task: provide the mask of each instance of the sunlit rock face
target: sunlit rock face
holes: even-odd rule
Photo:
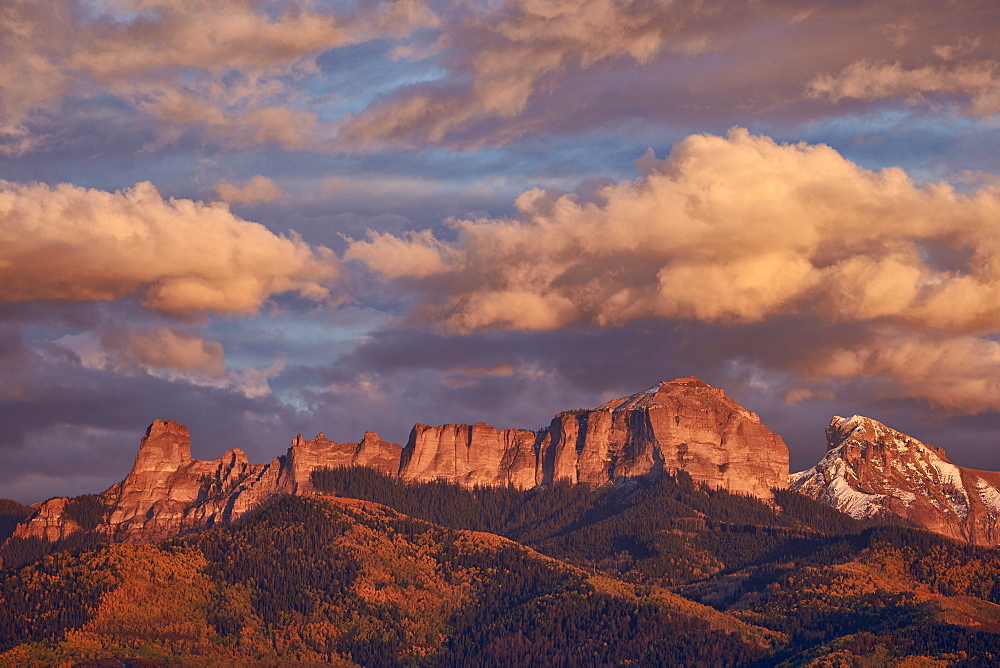
[[[358,443],[335,443],[320,433],[314,440],[297,435],[287,453],[265,464],[251,464],[242,450],[234,447],[214,461],[192,459],[188,427],[169,420],[155,419],[142,439],[134,466],[126,478],[99,496],[108,511],[95,530],[119,541],[155,541],[195,529],[235,520],[274,494],[316,494],[311,475],[320,469],[360,465],[412,481],[444,480],[465,485],[513,486],[522,490],[563,480],[597,486],[632,476],[655,476],[686,470],[696,482],[766,498],[787,480],[787,447],[757,417],[724,394],[693,377],[661,383],[647,391],[609,402],[593,410],[573,411],[556,415],[549,428],[537,432],[523,429],[498,429],[486,424],[414,425],[405,448],[367,431]],[[36,506],[36,513],[16,529],[18,536],[58,540],[83,529],[66,512],[67,499],[53,499]]]
[[[169,420],[158,419],[151,424],[141,442],[133,468],[123,481],[106,490],[98,499],[107,507],[107,512],[97,531],[119,541],[153,541],[174,536],[185,531],[235,519],[277,490],[282,463],[278,458],[265,465],[251,465],[242,449],[235,448],[227,451],[218,460],[208,461],[191,458],[189,431],[186,426]],[[38,512],[15,530],[18,537],[34,536],[52,540],[64,538],[83,529],[65,513],[68,499],[56,498],[37,505]]]
[[[366,431],[358,445],[352,463],[354,465],[370,467],[390,475],[396,475],[399,471],[402,448],[399,444],[387,442],[375,432]]]
[[[466,484],[512,484],[522,489],[563,480],[597,486],[623,478],[687,471],[696,482],[769,499],[772,489],[787,486],[788,450],[781,438],[763,426],[757,415],[741,407],[720,389],[711,387],[694,377],[659,383],[646,391],[611,401],[595,409],[571,411],[556,415],[548,429],[539,433],[510,429],[499,431],[487,424],[431,426],[416,424],[404,451],[401,475],[408,480],[446,480]]]
[[[764,426],[757,415],[739,405],[722,391],[691,377],[661,383],[643,392],[610,401],[593,410],[565,412],[556,416],[541,441],[537,481],[542,484],[562,479],[596,485],[621,478],[687,471],[694,482],[769,499],[772,489],[785,487],[788,467],[788,450],[782,439]]]
[[[870,418],[855,415],[849,418],[834,417],[827,429],[828,449],[826,455],[815,467],[789,476],[791,488],[858,518],[869,517],[886,512],[896,514],[924,528],[958,539],[985,545],[1000,545],[1000,473],[973,470],[957,466],[948,461],[942,449],[922,442]]]
[[[374,432],[367,432],[359,443],[340,444],[330,440],[321,432],[315,439],[304,439],[300,433],[293,441],[285,459],[288,464],[281,478],[280,491],[288,493],[305,494],[315,492],[311,480],[312,472],[324,468],[332,468],[357,465],[368,466],[390,475],[397,475],[402,447],[398,444],[386,442]]]
[[[35,505],[36,511],[29,522],[22,523],[15,527],[13,536],[19,538],[37,537],[52,542],[66,538],[73,534],[84,530],[79,524],[65,514],[66,506],[70,499],[62,497],[57,497]]]
[[[375,432],[367,432],[359,443],[337,444],[321,434],[311,440],[296,436],[286,454],[266,464],[252,465],[239,447],[228,450],[217,461],[192,459],[188,427],[176,422],[158,419],[151,424],[141,442],[133,468],[123,481],[106,490],[99,498],[109,510],[96,530],[115,540],[137,542],[157,541],[188,531],[235,520],[274,494],[308,494],[313,492],[311,473],[322,468],[363,464],[391,475],[397,474],[402,446],[384,441]],[[16,529],[15,535],[22,538],[33,536],[53,541],[83,530],[65,511],[68,499],[56,498],[36,505],[36,513]]]
[[[400,474],[405,480],[443,480],[468,485],[512,485],[522,489],[535,486],[535,432],[521,429],[497,429],[485,423],[470,425],[449,424],[438,426],[418,424],[413,427],[407,444],[404,449]]]
[[[113,486],[101,495],[111,509],[107,522],[100,529],[118,540],[136,539],[152,540],[175,535],[183,531],[234,518],[235,498],[248,488],[258,483],[269,467],[265,465],[251,465],[243,451],[237,448],[227,451],[219,460],[209,461],[193,459],[190,453],[190,439],[187,427],[173,421],[157,419],[151,424],[141,442],[133,469],[121,483]]]

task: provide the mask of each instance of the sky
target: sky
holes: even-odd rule
[[[189,425],[194,456],[210,460],[237,446],[259,463],[284,453],[295,433],[355,443],[367,429],[404,444],[413,423],[472,423],[539,429],[561,410],[595,405],[691,374],[725,390],[788,442],[792,471],[810,467],[826,452],[824,429],[834,415],[864,414],[946,450],[951,461],[970,468],[1000,470],[1000,7],[994,0],[455,0],[49,0],[0,0],[0,496],[27,502],[103,490],[129,472],[143,430],[157,417]]]

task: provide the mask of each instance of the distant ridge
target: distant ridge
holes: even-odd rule
[[[694,482],[763,498],[787,484],[788,450],[781,438],[766,428],[756,414],[742,407],[720,390],[692,377],[659,383],[645,391],[607,402],[596,409],[559,413],[545,430],[497,429],[483,422],[472,425],[415,425],[405,446],[386,442],[373,432],[366,432],[358,443],[338,444],[320,434],[313,440],[296,435],[286,453],[265,464],[251,464],[240,448],[229,449],[216,461],[193,460],[187,426],[170,420],[155,419],[142,438],[134,467],[128,476],[95,499],[107,509],[94,531],[118,541],[149,542],[236,519],[275,494],[313,494],[312,473],[320,469],[351,465],[367,466],[412,481],[442,480],[467,485],[512,485],[522,490],[563,480],[595,487],[636,476],[653,477],[686,470]],[[34,514],[15,529],[15,536],[59,540],[84,530],[66,510],[67,498],[58,498],[34,505]]]
[[[891,512],[916,525],[959,540],[984,545],[1000,545],[1000,473],[977,471],[953,465],[941,450],[863,416],[834,417],[827,429],[828,451],[813,468],[789,476],[787,446],[757,416],[714,387],[693,376],[663,382],[595,408],[559,412],[545,430],[497,429],[487,424],[414,425],[406,445],[389,443],[370,431],[357,443],[339,444],[320,434],[312,440],[296,435],[286,453],[264,464],[252,464],[240,448],[229,449],[216,461],[192,459],[187,426],[170,420],[155,419],[143,437],[130,475],[101,494],[88,496],[88,521],[81,525],[79,502],[60,497],[32,506],[32,514],[14,528],[14,537],[56,541],[90,531],[116,541],[150,542],[235,520],[276,494],[311,495],[318,492],[312,481],[315,471],[345,466],[364,466],[409,481],[443,481],[468,486],[511,486],[522,490],[562,482],[598,487],[638,477],[651,478],[685,472],[694,483],[769,500],[775,489],[789,488],[858,518]]]

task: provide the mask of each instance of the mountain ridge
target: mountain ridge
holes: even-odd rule
[[[286,453],[263,464],[251,464],[242,449],[230,448],[217,460],[192,459],[188,427],[166,419],[154,419],[141,440],[135,463],[127,477],[98,496],[109,510],[96,532],[120,541],[155,541],[198,528],[235,520],[273,494],[315,494],[311,473],[320,469],[354,465],[368,466],[408,481],[439,480],[467,485],[511,485],[522,490],[564,481],[596,487],[632,477],[670,475],[686,470],[696,483],[766,498],[786,484],[788,452],[782,438],[765,427],[757,415],[694,376],[659,383],[647,390],[605,403],[595,409],[558,413],[545,430],[497,429],[483,422],[470,425],[415,425],[405,446],[387,442],[370,431],[357,443],[337,444],[321,433],[313,440],[296,435]],[[15,537],[59,540],[82,530],[66,513],[64,499],[57,498],[38,504],[35,515],[15,528]]]
[[[691,376],[658,383],[643,391],[606,402],[595,408],[559,412],[543,430],[497,429],[485,423],[414,426],[405,445],[389,443],[370,430],[356,443],[335,443],[320,432],[313,440],[295,436],[285,454],[262,464],[251,464],[241,448],[230,448],[217,460],[195,460],[191,455],[189,429],[180,422],[155,419],[141,439],[134,466],[125,479],[93,498],[90,527],[76,520],[72,500],[60,496],[32,506],[32,515],[16,525],[12,536],[57,541],[91,531],[115,541],[150,542],[238,519],[268,498],[280,494],[307,495],[320,492],[313,482],[316,471],[347,466],[364,466],[407,482],[440,481],[468,486],[507,486],[523,490],[566,482],[594,488],[627,480],[685,473],[694,483],[769,500],[775,490],[788,487],[857,518],[888,513],[951,538],[983,545],[1000,545],[1000,473],[961,468],[948,461],[944,451],[864,416],[834,417],[827,429],[827,453],[813,468],[789,474],[787,449],[781,437],[766,428],[757,414],[736,403],[721,390]]]
[[[773,503],[693,484],[689,475],[629,479],[626,484],[590,489],[565,482],[537,490],[519,491],[510,487],[463,487],[454,483],[406,483],[367,467],[329,469],[327,478],[338,495],[274,496],[236,521],[155,544],[113,543],[61,550],[17,568],[0,569],[0,653],[0,665],[64,665],[90,659],[110,666],[142,659],[165,665],[608,665],[612,664],[745,666],[828,665],[815,659],[835,656],[837,665],[995,665],[1000,631],[1000,552],[952,541],[926,531],[856,520],[794,492],[777,491]],[[381,502],[355,501],[345,483]]]
[[[409,482],[367,466],[322,469],[311,476],[314,493],[273,495],[239,518],[154,543],[73,540],[94,535],[78,533],[48,549],[36,538],[0,548],[11,560],[0,569],[0,664],[8,665],[246,665],[609,665],[614,664],[743,666],[828,665],[816,659],[834,657],[838,665],[996,665],[1000,636],[1000,553],[892,522],[890,515],[858,520],[798,493],[779,489],[770,501],[694,483],[689,474],[637,477],[595,488],[566,481],[524,491],[510,486],[465,486],[445,481]],[[81,527],[95,526],[94,494],[63,504]],[[9,515],[26,510],[9,504]]]
[[[984,545],[1000,545],[1000,473],[979,471],[958,466],[948,460],[943,449],[923,442],[871,418],[855,415],[849,418],[835,416],[827,428],[828,449],[824,457],[814,467],[789,475],[790,489],[819,500],[857,518],[868,517],[885,512],[895,514],[920,526],[956,539]]]

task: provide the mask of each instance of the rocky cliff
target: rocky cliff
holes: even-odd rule
[[[444,480],[465,485],[510,485],[523,489],[536,486],[536,432],[522,429],[497,429],[485,423],[470,425],[458,425],[450,424],[439,426],[420,424],[414,426],[403,452],[400,476],[407,480]]]
[[[359,443],[338,444],[330,440],[322,432],[313,440],[304,439],[300,433],[294,438],[284,462],[285,471],[277,490],[284,493],[307,494],[314,491],[311,479],[312,472],[319,469],[358,465],[371,467],[390,475],[396,475],[399,469],[400,456],[402,449],[400,445],[386,442],[374,432],[366,432]]]
[[[311,471],[321,468],[356,464],[368,466],[393,474],[397,472],[401,446],[383,441],[377,434],[369,431],[359,443],[337,444],[320,434],[312,441],[296,436],[286,454],[266,464],[251,465],[242,449],[227,450],[220,459],[208,461],[191,458],[189,428],[175,421],[157,419],[150,425],[141,441],[133,468],[123,481],[111,487],[98,497],[108,511],[94,530],[118,541],[145,542],[167,538],[187,531],[235,520],[273,494],[312,494]],[[55,498],[36,505],[36,513],[15,529],[14,536],[22,538],[33,536],[56,541],[83,530],[66,510],[68,499]]]
[[[781,437],[768,430],[754,413],[743,408],[722,391],[691,377],[660,383],[643,392],[607,402],[598,408],[559,413],[541,433],[514,429],[498,430],[486,424],[438,426],[416,425],[403,452],[401,474],[406,480],[447,480],[467,484],[512,484],[523,489],[560,480],[597,486],[628,477],[687,471],[696,482],[769,499],[772,489],[787,486],[788,451]]]
[[[827,429],[828,451],[815,467],[789,476],[791,488],[858,518],[893,512],[919,526],[961,540],[986,545],[1000,545],[1000,473],[980,471],[956,466],[947,459],[942,449],[924,443],[872,419],[856,415],[850,418],[834,417]]]
[[[237,448],[226,451],[220,459],[212,461],[197,460],[191,457],[189,432],[186,426],[172,421],[159,419],[152,422],[141,442],[133,468],[123,481],[105,491],[100,497],[110,510],[105,521],[97,529],[117,540],[155,540],[237,517],[254,504],[250,497],[255,496],[250,490],[262,484],[265,488],[276,479],[272,465],[251,465],[244,452]],[[30,531],[32,523],[25,528]]]
[[[764,426],[756,414],[742,407],[718,388],[711,387],[693,376],[660,383],[643,392],[610,401],[595,409],[562,413],[553,419],[539,446],[538,482],[542,484],[561,479],[595,485],[625,477],[655,475],[683,470],[690,474],[694,482],[769,499],[772,489],[785,487],[788,467],[788,450],[782,439]]]
[[[159,419],[153,422],[142,439],[135,463],[127,477],[98,496],[108,511],[94,530],[119,541],[151,541],[238,518],[273,494],[313,494],[312,472],[323,468],[356,465],[366,466],[413,481],[445,480],[467,485],[512,485],[522,490],[562,480],[596,486],[633,476],[655,476],[686,470],[696,482],[765,498],[770,497],[772,489],[786,485],[788,452],[780,437],[766,429],[755,414],[738,405],[722,391],[691,377],[658,384],[646,391],[608,402],[596,409],[559,413],[544,430],[498,429],[483,423],[468,425],[415,425],[404,448],[368,431],[358,443],[337,444],[320,433],[315,439],[294,438],[287,453],[265,464],[251,464],[242,450],[233,448],[214,461],[192,459],[188,429],[180,423]],[[37,505],[35,515],[16,528],[16,536],[57,540],[84,529],[66,511],[67,499],[53,499]]]

